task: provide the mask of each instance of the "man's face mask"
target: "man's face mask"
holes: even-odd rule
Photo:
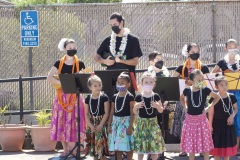
[[[120,26],[112,26],[112,30],[115,34],[119,34],[121,30],[119,27]]]

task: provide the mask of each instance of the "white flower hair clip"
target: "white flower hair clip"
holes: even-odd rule
[[[188,52],[187,49],[188,45],[186,44],[185,44],[182,49],[182,55],[186,57],[188,56]]]
[[[65,38],[63,38],[59,41],[58,47],[60,50],[61,51],[65,50],[64,49],[64,43],[69,39]]]

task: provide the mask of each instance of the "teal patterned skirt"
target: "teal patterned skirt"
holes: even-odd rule
[[[157,121],[157,117],[151,118],[142,118],[138,117],[135,122],[134,135],[134,151],[138,153],[139,154],[146,154],[144,153],[153,154],[158,154],[163,152],[166,150],[165,147],[164,138],[163,140],[162,134]]]
[[[133,150],[133,144],[134,140],[133,135],[127,135],[126,131],[130,124],[130,116],[121,117],[113,116],[113,120],[111,126],[111,127],[112,132],[108,134],[108,141],[109,151],[129,151]]]

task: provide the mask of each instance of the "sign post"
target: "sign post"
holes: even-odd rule
[[[32,47],[38,47],[39,45],[39,28],[38,15],[38,11],[34,10],[22,10],[20,13],[20,24],[21,42],[21,46],[24,47],[29,47],[29,57],[28,62],[29,60],[29,77],[31,77],[33,76],[33,72],[32,67],[33,67],[32,62]],[[30,84],[30,106],[32,110],[34,105],[33,98],[33,83],[31,79]]]

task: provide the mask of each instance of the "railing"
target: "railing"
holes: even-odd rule
[[[9,107],[7,113],[6,111],[6,115],[12,114],[13,115],[20,115],[20,119],[21,121],[24,115],[25,114],[29,114],[41,109],[45,108],[46,109],[51,109],[52,102],[55,95],[55,93],[54,89],[51,89],[50,83],[46,81],[47,76],[37,77],[23,77],[19,76],[19,78],[5,79],[0,79],[0,105],[3,109],[4,105],[9,104]],[[146,69],[142,69],[140,70],[136,70],[137,76],[139,79],[141,73],[145,71],[146,71]],[[168,67],[169,71],[172,71],[176,69],[176,66],[172,67]],[[215,64],[214,64],[210,64],[207,66],[211,68],[215,66]]]

